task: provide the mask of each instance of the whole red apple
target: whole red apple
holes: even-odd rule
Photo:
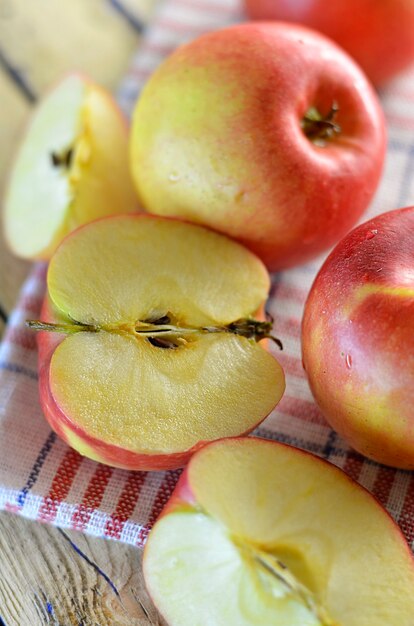
[[[305,307],[302,330],[303,361],[315,399],[329,422],[357,451],[379,462],[401,468],[414,469],[414,207],[385,213],[356,228],[340,242],[325,262],[314,282]]]
[[[178,217],[208,226],[236,238],[256,253],[272,271],[304,262],[336,243],[355,223],[370,201],[378,183],[384,156],[384,121],[377,97],[363,74],[353,61],[328,39],[303,27],[276,23],[258,24],[250,23],[212,32],[180,48],[159,67],[147,84],[135,108],[131,140],[131,168],[138,192],[145,207],[151,213]]]
[[[325,34],[337,42],[354,57],[375,84],[382,83],[409,65],[414,59],[414,0],[328,0],[307,0],[299,2],[288,0],[245,0],[246,14],[252,19],[267,20],[271,19],[302,23]]]

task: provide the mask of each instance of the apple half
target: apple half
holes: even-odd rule
[[[31,323],[37,329],[54,332],[39,332],[40,397],[44,412],[54,430],[82,454],[111,465],[142,470],[175,468],[185,464],[192,452],[207,441],[249,432],[267,416],[280,399],[284,390],[284,373],[276,359],[257,342],[269,336],[271,323],[252,318],[267,298],[270,278],[262,262],[239,244],[201,227],[155,216],[136,215],[107,218],[85,226],[66,238],[51,260],[48,273],[48,298],[43,309],[42,322]]]
[[[65,235],[79,226],[102,216],[135,211],[138,203],[128,171],[127,124],[111,95],[84,76],[72,73],[64,79],[44,98],[35,112],[17,156],[11,175],[5,202],[4,221],[5,236],[11,249],[16,255],[30,259],[48,259]]]
[[[170,626],[412,626],[414,618],[414,559],[399,528],[369,492],[353,481],[341,470],[309,453],[282,444],[255,438],[221,440],[206,446],[192,457],[171,498],[151,532],[145,548],[143,564],[146,585],[156,605]]]

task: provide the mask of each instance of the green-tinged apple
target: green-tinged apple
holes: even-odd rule
[[[153,470],[181,467],[196,449],[208,441],[230,435],[239,435],[250,431],[267,416],[282,396],[284,389],[284,373],[275,358],[257,342],[270,336],[271,323],[253,318],[262,309],[269,290],[269,275],[260,260],[240,245],[223,236],[198,226],[152,216],[137,215],[107,218],[82,227],[65,239],[51,260],[48,272],[48,298],[43,309],[42,322],[30,323],[37,329],[54,332],[39,332],[39,365],[41,406],[53,429],[82,454],[111,465],[133,469]]]
[[[245,0],[246,13],[251,19],[266,20],[277,20],[300,23],[319,31],[332,38],[352,55],[375,84],[381,84],[405,68],[414,61],[414,0],[328,0],[307,0],[303,1],[281,0]]]
[[[343,471],[311,454],[282,444],[255,438],[221,440],[207,445],[192,457],[173,494],[151,532],[144,552],[143,567],[146,584],[152,599],[170,626],[412,626],[414,613],[414,559],[399,528],[371,494],[348,477]]]
[[[329,423],[357,450],[368,457],[384,464],[407,469],[414,469],[414,207],[391,211],[378,216],[355,229],[341,241],[326,260],[314,282],[305,307],[302,330],[303,361],[314,397]]]
[[[77,227],[100,217],[117,213],[127,213],[137,210],[138,201],[128,169],[128,131],[127,124],[111,95],[82,75],[72,73],[59,83],[42,101],[36,110],[20,149],[11,175],[4,206],[4,228],[6,238],[11,249],[16,255],[30,259],[48,259],[65,235]]]
[[[259,24],[251,23],[235,26],[205,35],[180,48],[159,67],[147,83],[134,111],[131,138],[131,169],[138,193],[145,208],[152,213],[179,217],[208,226],[238,239],[258,255],[272,271],[306,261],[338,241],[355,223],[369,203],[377,186],[384,158],[384,120],[377,97],[363,74],[350,58],[325,37],[302,27],[275,23]]]

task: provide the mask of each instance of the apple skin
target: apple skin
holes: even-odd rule
[[[360,65],[374,84],[380,85],[410,65],[414,59],[414,0],[331,0],[327,2],[323,0],[307,0],[303,2],[292,2],[292,0],[245,0],[246,15],[251,19],[266,20],[277,20],[300,23],[323,33],[335,41],[349,53]]]
[[[280,23],[249,23],[235,26],[207,34],[180,48],[159,67],[145,87],[134,112],[131,136],[131,170],[142,204],[151,213],[177,217],[207,226],[237,239],[260,257],[271,271],[305,262],[336,243],[356,222],[368,205],[376,189],[382,169],[385,147],[384,119],[376,94],[356,64],[334,44],[321,35],[303,27]],[[341,132],[321,146],[310,141],[301,128],[302,119],[312,106],[326,116],[335,101],[340,108],[335,120],[341,127]]]
[[[115,467],[129,470],[150,471],[178,469],[186,465],[193,453],[209,442],[199,441],[195,446],[181,453],[163,454],[156,455],[143,453],[139,454],[116,445],[110,444],[88,434],[68,417],[60,408],[56,402],[51,392],[49,380],[50,370],[50,363],[54,352],[60,343],[66,338],[66,334],[51,332],[41,331],[37,333],[38,356],[39,393],[42,410],[45,417],[51,427],[61,439],[81,454],[98,462]],[[54,311],[48,296],[44,300],[40,316],[41,321],[54,323],[65,320],[58,317]],[[264,307],[256,314],[256,319],[265,319]],[[260,419],[258,423],[240,436],[247,435],[264,420]],[[269,348],[269,340],[265,340],[260,343],[265,349]]]
[[[303,362],[314,397],[322,412],[332,427],[358,451],[368,457],[383,464],[405,469],[414,469],[414,206],[384,213],[356,228],[341,241],[326,260],[315,280],[306,303],[302,326],[302,342]]]

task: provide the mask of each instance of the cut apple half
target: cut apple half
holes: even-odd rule
[[[48,259],[64,236],[73,229],[96,218],[117,213],[128,213],[137,209],[137,200],[128,171],[127,148],[127,125],[111,95],[88,79],[78,74],[70,74],[48,94],[37,108],[22,144],[12,171],[5,202],[5,235],[12,251],[19,256],[31,259]]]
[[[389,515],[369,493],[336,467],[308,453],[285,445],[256,438],[240,438],[220,441],[206,446],[192,457],[172,496],[150,534],[144,553],[144,576],[150,595],[170,626],[412,626],[414,615],[414,560],[402,534]]]
[[[169,219],[138,215],[104,219],[83,227],[65,239],[51,261],[48,273],[48,290],[51,303],[45,305],[43,321],[31,324],[38,329],[56,331],[40,333],[40,380],[42,405],[47,418],[58,433],[83,454],[113,465],[138,469],[174,468],[183,465],[195,449],[207,441],[248,432],[266,417],[282,396],[284,389],[284,374],[276,359],[257,342],[269,336],[271,323],[253,319],[267,298],[270,278],[262,263],[242,246],[204,228]]]

